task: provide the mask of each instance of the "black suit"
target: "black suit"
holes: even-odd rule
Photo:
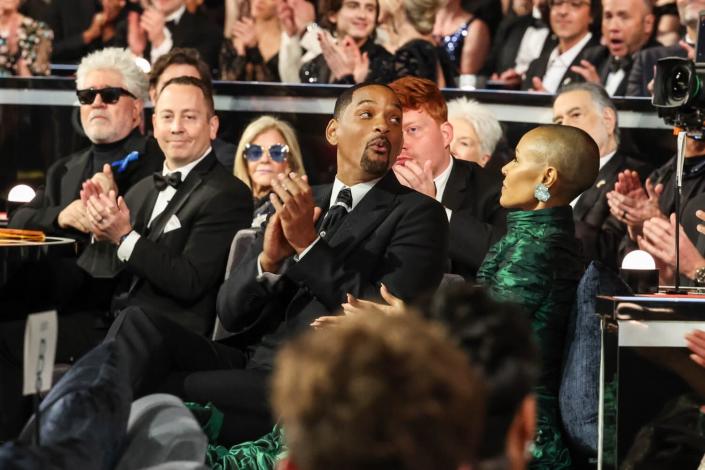
[[[401,185],[390,171],[385,177],[376,184],[344,219],[329,241],[322,238],[297,262],[287,260],[277,281],[271,282],[257,276],[257,259],[262,250],[262,239],[259,235],[249,252],[221,288],[218,297],[218,314],[225,327],[237,335],[225,341],[241,344],[246,338],[251,344],[246,355],[239,349],[212,342],[188,332],[161,316],[133,310],[120,316],[109,335],[126,344],[133,384],[138,395],[165,388],[165,377],[170,368],[182,372],[178,381],[171,380],[169,390],[191,400],[211,401],[236,419],[226,421],[237,428],[225,440],[253,439],[271,428],[265,392],[266,377],[271,371],[275,352],[282,342],[309,328],[312,321],[321,316],[336,313],[349,293],[364,299],[378,299],[380,283],[384,283],[392,293],[408,301],[435,289],[441,280],[447,255],[448,233],[447,218],[441,205],[434,200]],[[332,185],[313,188],[316,202],[319,207],[328,207]],[[183,371],[195,372],[184,379]]]
[[[125,197],[135,231],[141,235],[129,259],[123,263],[117,259],[117,248],[111,244],[98,243],[89,246],[81,257],[80,263],[92,274],[98,275],[102,272],[117,276],[120,281],[113,297],[112,312],[128,306],[137,305],[148,311],[163,312],[185,327],[205,336],[211,330],[217,290],[223,276],[231,240],[237,231],[250,225],[252,214],[252,199],[249,189],[240,181],[225,170],[211,153],[194,168],[179,187],[163,212],[147,227],[158,193],[150,176],[133,187]],[[180,228],[169,230],[169,219],[178,220]]]
[[[644,179],[652,169],[648,164],[629,158],[618,150],[613,157],[600,169],[594,185],[581,194],[573,210],[573,216],[575,224],[576,238],[581,241],[586,262],[594,260],[600,260],[606,265],[616,269],[617,257],[620,243],[626,233],[626,227],[611,216],[609,207],[607,203],[606,194],[613,190],[619,173],[627,169],[638,171]]]
[[[476,273],[490,247],[503,236],[506,230],[506,210],[499,205],[499,200],[502,182],[499,174],[484,169],[475,163],[453,158],[453,166],[442,199],[442,204],[452,211],[450,222],[450,241],[449,246],[450,272],[461,275],[467,279],[474,279]]]
[[[556,39],[548,40],[540,56],[531,62],[527,70],[521,89],[526,90],[533,88],[532,78],[537,77],[543,80],[548,68],[548,62],[554,48],[558,46],[558,42]],[[594,34],[580,52],[571,63],[559,83],[558,89],[571,83],[583,81],[583,77],[569,69],[573,66],[579,65],[582,58],[582,53],[587,49],[600,43]]]
[[[177,24],[167,26],[172,36],[173,48],[195,48],[199,52],[202,59],[209,64],[211,70],[217,69],[218,63],[218,56],[223,38],[221,32],[223,30],[216,25],[211,23],[205,15],[198,13],[190,13],[187,9],[181,17]],[[145,56],[149,59],[149,46]]]
[[[9,227],[41,230],[48,234],[78,238],[85,238],[84,234],[74,229],[62,229],[57,226],[58,214],[72,202],[79,199],[81,186],[84,181],[103,168],[92,168],[92,146],[58,160],[48,169],[45,186],[39,189],[31,202],[19,208],[10,215]],[[119,148],[115,148],[115,161],[123,158],[132,151],[139,151],[139,159],[129,163],[123,172],[114,171],[114,175],[120,194],[124,194],[136,183],[145,177],[162,168],[164,157],[155,139],[140,135],[135,129]]]
[[[654,78],[654,67],[659,59],[667,57],[687,57],[686,51],[678,45],[666,47],[655,47],[643,50],[636,55],[635,60],[629,75],[626,94],[628,96],[650,96],[647,86],[650,81]]]
[[[500,74],[509,69],[513,69],[516,65],[516,59],[523,38],[528,28],[534,24],[536,20],[530,14],[521,16],[508,16],[503,19],[492,42],[493,46],[487,61],[485,68],[487,74],[496,73]],[[550,39],[550,34],[544,43],[544,47],[547,43],[555,44]]]
[[[610,65],[611,57],[609,50],[606,46],[598,45],[585,49],[582,55],[582,59],[586,60],[592,64],[597,69],[602,85],[606,85],[611,69]],[[631,70],[633,66],[633,61],[640,51],[652,47],[658,47],[661,45],[654,41],[650,41],[641,50],[634,53],[630,60],[626,61],[623,68],[624,72],[624,77],[612,96],[625,96],[627,93],[627,87]]]
[[[95,0],[60,0],[51,2],[48,15],[48,23],[54,34],[52,49],[52,62],[63,63],[78,63],[89,50],[88,45],[84,44],[82,34],[91,25],[94,15],[101,10],[100,2]]]

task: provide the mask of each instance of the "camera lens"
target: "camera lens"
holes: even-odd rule
[[[670,89],[670,94],[673,99],[678,100],[683,100],[688,96],[690,79],[691,75],[688,69],[678,67],[672,73],[668,83],[668,89]]]

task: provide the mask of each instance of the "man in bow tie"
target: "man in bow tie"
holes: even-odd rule
[[[311,189],[305,178],[281,174],[275,181],[271,200],[276,209],[263,234],[258,235],[246,256],[235,266],[218,294],[217,313],[225,328],[236,334],[220,342],[210,341],[184,329],[169,317],[133,307],[118,317],[108,335],[124,346],[135,396],[167,389],[190,401],[212,402],[226,414],[219,441],[225,445],[259,437],[271,429],[272,421],[267,403],[267,381],[280,344],[311,328],[316,318],[337,313],[351,298],[377,299],[382,283],[392,294],[408,301],[436,289],[441,280],[448,251],[448,221],[443,207],[435,200],[401,185],[391,169],[402,143],[402,107],[395,93],[383,84],[362,84],[344,91],[336,102],[334,115],[326,129],[326,140],[337,147],[337,171],[334,183]],[[158,114],[164,95],[164,90],[158,102]]]
[[[640,50],[661,45],[652,38],[654,23],[653,6],[651,0],[602,0],[602,32],[606,45],[598,45],[585,50],[580,64],[570,68],[586,81],[603,85],[610,96],[622,96],[626,95],[628,78],[633,64],[633,58]]]

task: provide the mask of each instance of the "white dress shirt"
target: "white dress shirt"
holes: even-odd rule
[[[550,32],[548,27],[537,28],[533,26],[529,26],[522,37],[517,53],[515,61],[515,71],[520,74],[524,74],[527,70],[531,61],[539,57],[543,48],[545,42]],[[541,20],[541,12],[536,6],[532,11],[532,16],[537,19]]]
[[[569,49],[560,54],[558,45],[554,48],[548,60],[546,72],[542,80],[544,88],[551,93],[555,93],[560,86],[563,78],[570,66],[584,47],[591,40],[592,33],[588,32],[579,42]]]
[[[150,51],[150,61],[153,65],[158,58],[167,53],[173,48],[173,42],[171,33],[165,24],[163,29],[164,39],[162,43],[157,47],[152,47]],[[186,10],[185,5],[182,5],[179,9],[165,18],[165,22],[174,21],[175,24],[178,24]]]
[[[155,202],[147,227],[150,227],[152,223],[166,208],[177,190],[173,187],[168,185],[164,190],[160,191]],[[141,236],[133,229],[118,247],[117,254],[118,259],[124,262],[129,260],[136,244]],[[190,171],[208,155],[212,151],[210,146],[205,153],[200,158],[181,167],[173,170],[169,169],[165,160],[163,167],[162,175],[167,176],[172,173],[181,172],[181,182],[185,181]]]
[[[618,87],[625,77],[625,71],[622,69],[617,70],[619,71],[609,73],[604,86],[609,96],[613,96],[616,92]]]
[[[436,190],[435,198],[438,202],[442,202],[443,197],[449,177],[453,167],[453,160],[452,156],[449,156],[449,163],[444,171],[434,178],[434,182]],[[452,214],[452,210],[444,207],[449,222]]]

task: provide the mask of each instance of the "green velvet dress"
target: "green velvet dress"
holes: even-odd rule
[[[583,269],[578,243],[575,238],[572,209],[568,206],[532,211],[517,211],[507,215],[507,234],[491,248],[478,272],[477,280],[488,286],[495,299],[513,301],[522,305],[531,318],[532,327],[539,346],[542,365],[539,381],[536,391],[538,406],[537,434],[534,449],[534,459],[529,468],[536,469],[571,469],[570,454],[562,436],[558,404],[558,392],[567,322],[575,299],[576,291]]]

